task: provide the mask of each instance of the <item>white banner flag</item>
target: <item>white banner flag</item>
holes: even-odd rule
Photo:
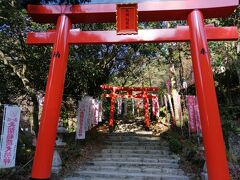
[[[118,114],[121,114],[122,112],[122,98],[118,98],[117,101],[118,109],[117,113],[118,111]]]
[[[168,100],[166,95],[162,96],[164,97],[165,111],[166,109],[165,113],[166,111],[165,117],[166,115],[166,122],[170,123],[169,122],[168,111],[168,104],[167,100]]]
[[[87,113],[88,111],[88,117],[87,121],[88,125],[88,130],[91,129],[91,112],[92,114],[91,110],[92,108],[91,99],[89,99],[87,103],[88,104],[87,108],[88,107]]]
[[[98,122],[102,122],[102,101],[99,102],[99,107],[98,118]]]
[[[154,115],[157,119],[159,116],[159,107],[158,96],[157,95],[153,95],[154,97],[152,99],[152,107],[153,117]]]
[[[85,98],[81,101],[83,101],[85,107],[84,116],[84,130],[85,132],[88,131],[88,116],[89,112],[88,114],[89,108],[89,104],[87,98]]]
[[[135,110],[135,99],[132,99],[132,113],[134,116]]]
[[[179,120],[182,126],[183,125],[182,122],[182,114],[181,101],[181,97],[175,89],[174,89],[172,93],[173,99],[174,108],[175,114],[175,119],[178,123]]]
[[[93,117],[94,119],[94,125],[97,125],[98,123],[98,104],[97,100],[94,100],[94,107],[93,105],[94,108],[93,109],[94,113],[93,111],[94,115]]]
[[[95,112],[94,103],[94,99],[91,99],[91,127],[90,127],[91,129],[94,125],[94,116]]]
[[[140,103],[141,103],[139,98],[138,100],[137,98],[137,114],[139,118],[140,114]]]
[[[84,120],[85,112],[86,105],[85,107],[84,101],[79,101],[79,104],[77,118],[77,124],[76,135],[76,139],[85,139],[85,124]]]
[[[175,116],[173,108],[172,100],[171,99],[171,95],[169,94],[167,94],[168,99],[170,108],[171,114],[175,122]]]
[[[1,139],[0,162],[0,168],[7,168],[14,167],[15,165],[16,154],[18,137],[19,128],[20,116],[21,111],[19,107],[17,106],[13,106],[5,105],[4,108],[4,115],[3,122]]]
[[[98,100],[92,98],[92,97],[87,96],[83,98],[82,101],[79,101],[77,116],[77,124],[76,135],[76,139],[85,139],[85,132],[89,130],[100,122],[102,121],[102,102]]]

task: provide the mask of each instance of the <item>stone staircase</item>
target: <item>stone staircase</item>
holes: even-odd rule
[[[104,148],[102,149],[101,153],[96,154],[94,158],[90,162],[86,163],[84,167],[81,167],[72,173],[71,177],[67,177],[63,180],[121,180],[125,179],[138,180],[187,180],[189,179],[185,174],[179,167],[179,157],[175,155],[170,152],[166,143],[161,141],[160,136],[154,136],[145,132],[141,132],[137,133],[117,133],[109,134],[106,139]]]

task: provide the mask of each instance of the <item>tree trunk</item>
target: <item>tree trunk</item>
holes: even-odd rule
[[[37,138],[39,127],[39,117],[38,119],[39,115],[39,105],[36,94],[34,92],[31,96],[31,97],[33,104],[33,129],[35,133],[35,134]]]

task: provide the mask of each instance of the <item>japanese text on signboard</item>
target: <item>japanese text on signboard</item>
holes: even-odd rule
[[[138,30],[138,21],[137,8],[137,4],[121,4],[117,5],[117,34],[137,34]]]

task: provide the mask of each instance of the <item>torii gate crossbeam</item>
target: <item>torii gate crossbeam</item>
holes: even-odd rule
[[[73,29],[69,31],[68,40],[69,44],[102,44],[103,42],[106,44],[120,44],[125,43],[123,44],[134,43],[149,43],[172,42],[184,42],[192,40],[190,36],[189,26],[178,26],[177,28],[167,29],[159,29],[139,30],[138,35],[128,35],[120,36],[116,34],[116,31],[82,31],[79,29]],[[208,41],[229,41],[238,39],[237,27],[215,27],[212,25],[204,27],[206,32],[206,37]],[[56,31],[51,31],[49,32],[38,32],[28,33],[27,44],[37,45],[52,44],[56,41]]]
[[[201,11],[206,19],[211,18],[223,17],[227,17],[231,15],[238,5],[239,1],[237,0],[177,0],[168,0],[151,2],[151,0],[147,2],[138,2],[138,14],[139,22],[162,21],[182,20],[186,20],[190,12],[197,9]],[[30,14],[34,21],[42,23],[56,23],[59,15],[64,14],[68,16],[72,21],[72,23],[112,23],[116,22],[116,4],[84,4],[80,5],[69,5],[65,6],[61,5],[52,5],[42,6],[28,5],[28,13]]]
[[[49,179],[51,174],[51,167],[57,127],[60,111],[68,56],[69,44],[132,43],[165,42],[179,42],[190,41],[195,81],[203,132],[203,137],[209,180],[230,180],[223,138],[216,95],[213,78],[207,41],[212,40],[237,40],[238,36],[236,27],[223,28],[209,27],[204,25],[204,19],[208,18],[223,17],[229,16],[239,4],[239,0],[189,0],[175,1],[169,0],[167,1],[145,2],[138,3],[138,14],[140,22],[146,21],[175,20],[187,20],[189,26],[166,30],[167,29],[155,30],[148,30],[139,31],[139,35],[122,35],[118,36],[112,32],[87,32],[71,29],[73,23],[91,23],[112,22],[116,21],[116,4],[107,4],[69,5],[62,5],[58,6],[44,5],[28,5],[28,12],[34,21],[42,23],[52,23],[56,24],[56,29],[49,32],[29,34],[27,42],[30,44],[37,44],[41,45],[46,44],[53,45],[52,54],[44,104],[34,160],[32,170],[32,179]]]

